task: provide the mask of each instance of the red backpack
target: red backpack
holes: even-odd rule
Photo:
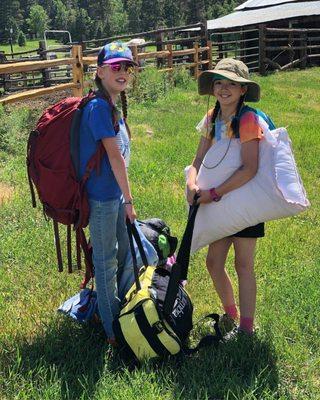
[[[39,199],[43,206],[44,215],[53,220],[58,266],[59,271],[63,271],[62,256],[59,235],[58,222],[67,226],[67,245],[68,271],[72,273],[71,230],[72,224],[76,235],[76,244],[77,266],[81,269],[81,247],[84,253],[86,268],[86,274],[81,286],[84,287],[93,274],[93,269],[91,253],[83,229],[88,225],[89,217],[89,205],[85,188],[85,184],[94,168],[98,170],[104,153],[102,142],[96,152],[88,162],[84,176],[80,179],[79,172],[79,130],[83,108],[90,101],[97,97],[94,93],[89,93],[86,97],[80,98],[73,97],[65,99],[46,109],[37,124],[36,129],[31,132],[29,136],[27,151],[27,169],[33,207],[36,207],[35,195],[32,184],[36,187]]]

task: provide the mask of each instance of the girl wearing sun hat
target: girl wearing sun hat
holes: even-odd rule
[[[130,49],[124,42],[112,42],[102,47],[97,58],[97,69],[95,81],[97,87],[96,98],[90,101],[84,108],[80,127],[80,172],[82,177],[86,172],[86,166],[91,157],[96,151],[101,141],[105,151],[100,167],[100,173],[92,172],[86,184],[90,207],[89,229],[93,250],[93,259],[99,311],[108,342],[112,345],[116,345],[112,325],[113,320],[119,311],[120,300],[130,287],[132,283],[132,267],[128,270],[126,261],[129,245],[125,221],[126,217],[132,222],[136,217],[127,172],[130,154],[130,131],[126,121],[127,115],[127,102],[125,92],[131,77],[135,63]],[[122,116],[116,105],[120,96],[122,104]]]
[[[198,204],[202,204],[219,201],[227,193],[240,187],[254,177],[258,169],[259,142],[264,136],[259,122],[260,114],[268,123],[270,130],[275,128],[273,122],[263,113],[245,105],[244,101],[258,102],[260,98],[260,88],[258,84],[250,79],[248,67],[240,60],[225,58],[218,62],[213,70],[203,71],[198,80],[198,90],[200,95],[216,96],[216,106],[207,113],[197,126],[197,130],[202,134],[196,155],[189,170],[187,180],[187,200],[191,205],[196,194],[198,195]],[[249,334],[253,332],[256,297],[256,283],[254,271],[254,255],[257,238],[264,236],[264,224],[261,223],[210,244],[206,260],[206,265],[222,303],[225,313],[222,319],[222,324],[227,331],[235,326],[235,332],[245,332]],[[209,190],[200,190],[196,183],[197,175],[201,165],[205,166],[202,161],[210,147],[219,140],[227,138],[231,140],[240,139],[241,149],[242,166],[218,187],[213,187]],[[235,252],[235,268],[238,276],[239,288],[240,324],[237,328],[238,311],[230,278],[225,268],[225,264],[228,252],[232,244]]]

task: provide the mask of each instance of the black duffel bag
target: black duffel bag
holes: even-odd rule
[[[127,222],[130,246],[133,260],[135,275],[135,282],[124,298],[119,315],[114,319],[113,328],[117,341],[124,352],[140,361],[146,359],[178,354],[182,352],[189,354],[195,352],[200,348],[219,341],[222,337],[218,326],[219,314],[211,314],[207,316],[214,319],[215,335],[206,335],[195,348],[189,348],[186,342],[193,327],[192,322],[193,306],[190,296],[180,282],[187,277],[193,228],[198,206],[193,206],[190,212],[187,225],[177,257],[177,261],[169,271],[161,267],[148,266],[140,239],[134,225]],[[138,272],[132,234],[135,239],[145,266]]]

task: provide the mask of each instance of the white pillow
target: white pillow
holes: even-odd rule
[[[258,171],[254,178],[239,188],[230,192],[222,197],[220,201],[200,205],[195,222],[191,249],[192,253],[205,246],[215,241],[233,234],[247,227],[263,222],[295,215],[305,210],[310,205],[295,163],[291,145],[291,141],[285,128],[279,128],[271,131],[264,125],[264,136],[259,145],[259,166]],[[213,145],[208,151],[203,161],[197,177],[197,185],[202,189],[208,189],[219,186],[241,166],[241,144],[239,139],[222,139]],[[214,166],[222,160],[220,164],[211,169],[205,168]],[[230,146],[226,154],[226,152],[230,141]]]

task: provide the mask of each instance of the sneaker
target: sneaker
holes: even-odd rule
[[[242,339],[249,338],[253,338],[255,334],[255,332],[250,333],[243,330],[238,326],[235,326],[233,329],[224,335],[223,336],[223,342],[226,342],[242,338]]]
[[[225,334],[223,334],[223,342],[229,342],[237,339],[239,335],[240,331],[238,326],[236,326],[230,331]]]
[[[222,336],[224,336],[235,329],[238,329],[238,327],[234,320],[228,314],[224,314],[220,317],[219,322],[219,326]]]

